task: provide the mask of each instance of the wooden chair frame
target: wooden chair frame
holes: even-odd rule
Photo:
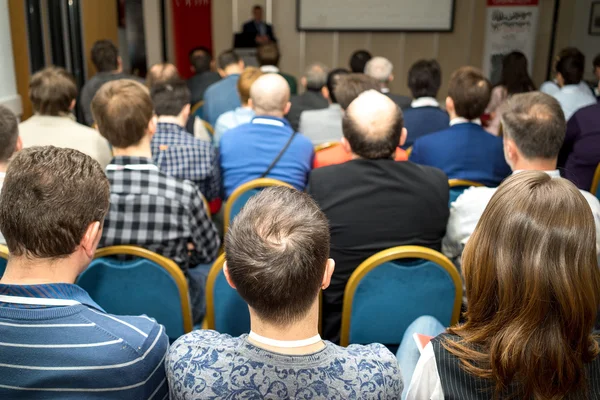
[[[0,258],[2,258],[8,260],[9,258],[9,251],[7,246],[5,245],[1,245],[0,243]]]
[[[322,143],[315,146],[315,152],[316,152],[330,148],[340,145],[340,142],[324,142],[326,143]]]
[[[413,149],[413,146],[411,146],[405,150],[407,158],[408,156],[409,158],[411,154]]]
[[[477,187],[481,187],[485,186],[485,185],[478,182],[468,180],[456,179],[449,179],[448,183],[450,188],[457,187],[473,187],[471,186]]]
[[[344,347],[349,346],[351,316],[354,297],[357,288],[362,279],[371,271],[380,265],[390,261],[409,258],[414,258],[426,260],[436,263],[448,272],[455,286],[456,290],[451,321],[451,325],[456,324],[459,319],[462,301],[463,291],[462,281],[459,273],[456,268],[449,259],[442,254],[434,250],[419,246],[399,246],[393,248],[387,249],[377,253],[361,263],[351,276],[346,286],[344,294],[343,303],[341,333],[340,345]]]
[[[600,164],[598,164],[597,169],[596,167],[595,173],[593,178],[591,187],[590,192],[592,195],[596,196],[600,180]]]
[[[190,115],[194,116],[198,109],[202,107],[204,105],[204,101],[202,100],[200,101],[199,101],[193,105],[190,111]]]
[[[154,262],[164,268],[175,281],[178,289],[181,301],[181,306],[183,318],[183,325],[185,333],[191,332],[193,328],[191,308],[189,297],[188,284],[184,274],[180,267],[173,261],[165,257],[143,248],[129,245],[119,245],[102,248],[97,250],[94,256],[95,259],[117,255],[129,255],[146,259],[150,261]]]
[[[214,129],[212,125],[208,122],[202,119],[201,120],[202,122],[207,131],[211,136],[212,137],[214,137]]]

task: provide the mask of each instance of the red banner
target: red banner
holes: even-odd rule
[[[200,46],[206,47],[212,51],[211,0],[171,0],[173,13],[173,26],[175,46],[176,64],[180,74],[183,78],[187,78],[192,75],[188,55],[189,51],[195,47]]]

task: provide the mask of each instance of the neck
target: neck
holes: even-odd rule
[[[284,118],[284,116],[283,112],[274,111],[267,113],[263,113],[257,112],[255,109],[255,113],[257,117],[267,117]]]
[[[528,160],[521,157],[512,167],[512,171],[523,170],[551,171],[556,170],[557,163],[557,159],[540,159]]]
[[[159,116],[158,118],[158,122],[161,123],[171,123],[182,127],[186,126],[181,115],[177,115],[179,116]]]
[[[144,138],[140,143],[126,148],[119,148],[113,147],[113,156],[124,156],[139,157],[152,158],[152,155],[150,143]]]
[[[74,283],[77,277],[83,268],[80,262],[72,255],[66,258],[54,259],[45,259],[31,258],[25,255],[19,257],[11,256],[8,262],[6,270],[0,281],[1,284],[20,285],[30,285],[60,283]]]
[[[244,71],[237,65],[232,65],[225,68],[224,71],[227,76],[238,74],[240,74]]]

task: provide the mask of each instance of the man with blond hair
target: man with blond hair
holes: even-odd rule
[[[387,59],[383,57],[374,57],[369,60],[365,66],[364,73],[369,76],[377,80],[381,86],[381,92],[393,100],[400,108],[404,109],[410,106],[412,100],[408,97],[391,93],[389,86],[394,79],[393,70],[393,64]]]
[[[245,182],[262,177],[274,178],[288,183],[301,191],[305,188],[311,168],[314,152],[312,144],[306,137],[295,132],[284,118],[290,107],[290,89],[284,78],[276,74],[265,74],[255,81],[251,88],[249,102],[256,115],[251,122],[227,131],[220,140],[221,167],[224,179],[225,196],[229,197],[234,190]]]

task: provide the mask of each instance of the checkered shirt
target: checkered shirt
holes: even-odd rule
[[[212,201],[221,197],[221,178],[219,162],[215,149],[210,143],[195,138],[182,127],[173,123],[159,122],[151,143],[153,160],[162,172],[181,180],[188,180],[196,184],[208,201]]]
[[[159,171],[149,158],[140,157],[118,156],[113,159],[106,172],[111,186],[110,207],[104,222],[104,230],[99,247],[118,245],[136,245],[150,250],[173,260],[185,271],[191,267],[212,262],[216,258],[220,244],[218,232],[207,214],[199,191],[191,182],[177,180]],[[195,251],[188,251],[188,244],[193,244]]]

